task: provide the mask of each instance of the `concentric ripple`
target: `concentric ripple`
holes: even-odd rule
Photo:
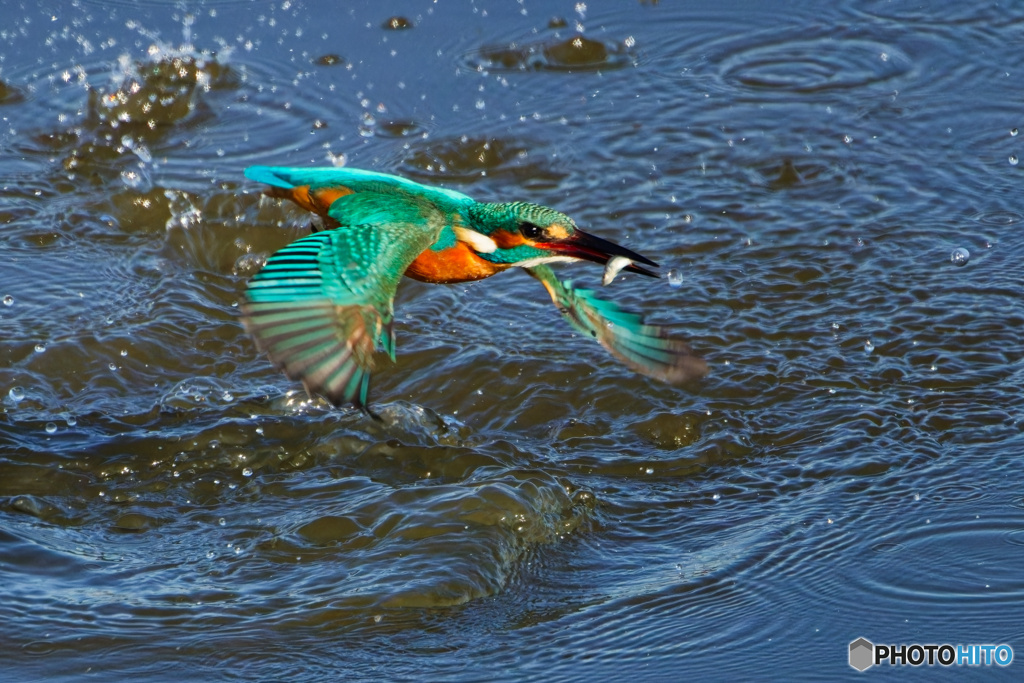
[[[911,60],[896,47],[868,39],[819,37],[815,38],[793,37],[752,44],[737,44],[732,48],[720,45],[717,49],[726,51],[720,62],[721,77],[727,82],[748,88],[778,90],[800,93],[811,93],[845,89],[862,88],[883,83],[904,75],[911,69]]]
[[[919,2],[895,2],[891,0],[866,0],[853,3],[852,10],[860,15],[917,25],[933,22],[940,17],[943,24],[958,25],[973,23],[982,23],[990,25],[1005,22],[1010,23],[1021,20],[1020,7],[1012,3],[1007,4],[966,3],[948,3],[943,0],[923,0]]]
[[[913,604],[941,604],[996,603],[1024,598],[1024,579],[1010,568],[1024,563],[1024,543],[1020,542],[1023,519],[966,519],[961,521],[947,520],[934,520],[921,526],[888,534],[878,542],[890,551],[870,558],[859,576],[851,577],[859,586],[859,590],[880,598],[888,598],[894,606],[902,604],[909,613]],[[898,563],[901,571],[892,571],[892,563]]]

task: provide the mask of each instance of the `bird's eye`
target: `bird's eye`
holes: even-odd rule
[[[529,239],[535,239],[541,237],[545,231],[541,227],[535,224],[527,222],[523,222],[520,227],[520,230],[523,236]]]

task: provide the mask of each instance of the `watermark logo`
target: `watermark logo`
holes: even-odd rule
[[[918,666],[926,664],[930,666],[1009,666],[1013,660],[1013,650],[1008,644],[973,644],[969,645],[933,644],[910,644],[888,645],[874,644],[863,637],[849,643],[849,665],[862,672],[875,665],[887,664],[891,666],[903,665]]]

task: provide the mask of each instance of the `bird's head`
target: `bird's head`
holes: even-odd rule
[[[660,277],[637,263],[657,267],[657,263],[637,253],[579,229],[570,217],[553,209],[535,204],[516,202],[496,204],[478,203],[469,210],[470,225],[455,227],[458,238],[469,245],[481,258],[492,262],[526,267],[553,261],[588,260],[605,265],[613,257],[623,257],[631,262],[624,270],[654,277]]]

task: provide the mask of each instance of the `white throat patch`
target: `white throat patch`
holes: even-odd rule
[[[493,253],[498,249],[498,245],[493,239],[488,236],[468,228],[457,226],[453,226],[453,230],[458,240],[465,243],[478,253]]]

